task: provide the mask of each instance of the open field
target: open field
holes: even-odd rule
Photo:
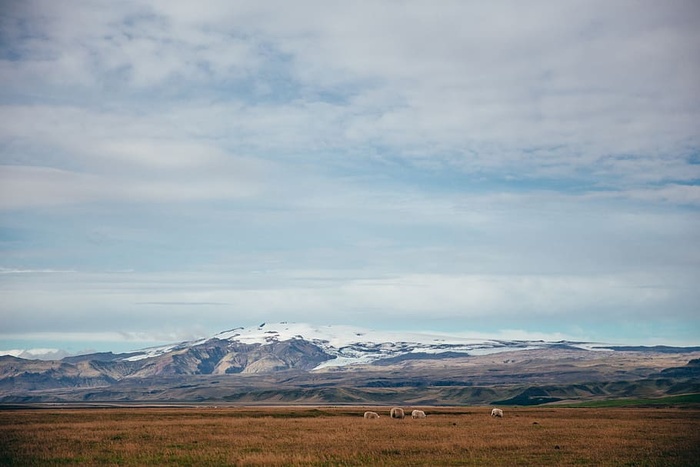
[[[422,420],[393,420],[388,417],[388,407],[370,408],[383,415],[378,420],[363,420],[364,407],[225,407],[167,408],[109,408],[9,410],[0,410],[0,465],[390,465],[637,465],[641,466],[696,465],[700,462],[700,411],[696,408],[505,408],[504,419],[492,419],[489,407],[424,408],[429,417]]]
[[[679,405],[700,409],[700,394],[686,394],[682,395],[662,397],[658,398],[631,398],[593,401],[562,405],[562,406],[575,407],[601,408],[606,407],[628,407],[632,406],[639,407],[665,407]]]

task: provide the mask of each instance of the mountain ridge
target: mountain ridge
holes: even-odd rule
[[[379,360],[416,352],[433,353],[455,352],[470,355],[482,355],[516,349],[527,349],[540,348],[555,345],[565,345],[590,350],[603,350],[603,344],[564,341],[548,342],[541,340],[515,340],[480,338],[447,333],[379,331],[347,325],[336,325],[316,326],[303,323],[283,322],[270,324],[264,323],[257,326],[235,328],[216,334],[210,338],[176,344],[154,347],[135,352],[128,360],[133,361],[150,358],[186,347],[200,346],[214,340],[251,344],[269,345],[275,342],[295,340],[304,340],[317,346],[330,356],[323,366],[342,366],[356,364],[366,364]]]
[[[618,348],[598,343],[560,341],[483,339],[442,333],[404,333],[369,330],[350,326],[316,326],[305,324],[283,322],[230,329],[204,339],[166,345],[120,354],[108,352],[69,357],[52,361],[30,360],[9,356],[0,356],[0,402],[55,400],[216,400],[242,403],[267,401],[273,403],[325,400],[330,403],[354,400],[369,402],[398,400],[408,398],[438,403],[488,400],[492,403],[544,403],[564,400],[566,395],[573,397],[610,397],[615,394],[627,397],[635,391],[644,396],[700,391],[696,362],[700,355],[699,348]]]

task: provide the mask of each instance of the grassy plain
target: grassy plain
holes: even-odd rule
[[[696,408],[505,408],[504,419],[492,419],[488,407],[424,408],[429,417],[422,420],[393,420],[386,416],[389,408],[369,408],[383,415],[377,420],[363,420],[364,407],[142,408],[22,409],[0,410],[0,465],[267,465],[353,466],[358,465],[402,466],[409,465],[606,465],[651,466],[700,465],[700,410]]]

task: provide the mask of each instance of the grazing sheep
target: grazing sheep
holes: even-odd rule
[[[413,419],[426,418],[426,415],[424,411],[420,410],[413,410],[411,415]]]
[[[404,419],[405,415],[405,414],[402,408],[398,407],[395,407],[390,410],[390,417],[394,419]]]
[[[376,412],[368,411],[364,413],[364,418],[367,419],[378,419],[379,417],[379,416]]]
[[[502,418],[503,417],[503,413],[502,409],[494,408],[493,410],[492,408],[491,415],[493,417],[498,417]]]

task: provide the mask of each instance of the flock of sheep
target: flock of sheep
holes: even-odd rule
[[[406,415],[403,409],[399,407],[393,407],[390,411],[390,418],[395,419],[404,419]],[[426,418],[425,412],[421,410],[413,410],[411,413],[411,417],[414,419],[419,419]],[[378,419],[380,415],[376,412],[371,411],[367,411],[363,414],[365,419]],[[503,418],[503,409],[494,408],[491,412],[491,417]]]

